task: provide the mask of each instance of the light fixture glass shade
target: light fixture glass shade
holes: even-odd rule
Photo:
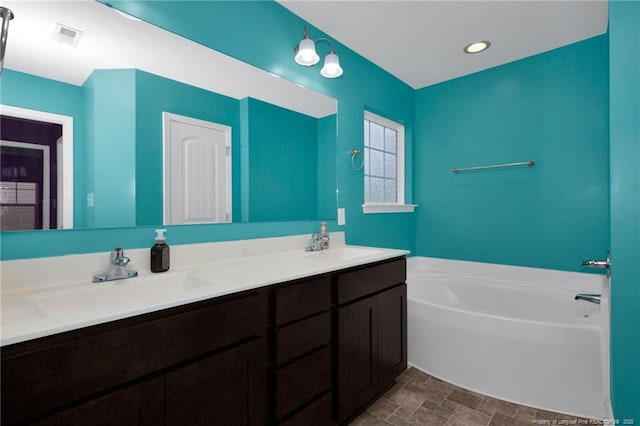
[[[343,73],[343,69],[340,67],[338,55],[332,52],[325,57],[324,65],[320,72],[323,77],[330,78],[335,78],[341,76]]]
[[[310,66],[314,65],[319,62],[319,57],[316,52],[315,47],[314,41],[309,38],[303,38],[295,50],[295,59],[296,63],[306,66]]]

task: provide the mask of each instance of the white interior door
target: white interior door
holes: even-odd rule
[[[164,183],[164,224],[215,223],[231,222],[231,127],[163,112],[165,145],[164,149],[165,160]]]

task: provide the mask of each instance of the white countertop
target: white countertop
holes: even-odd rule
[[[6,345],[177,306],[270,285],[330,272],[405,255],[410,252],[403,250],[339,245],[328,250],[316,252],[304,252],[302,248],[266,254],[252,254],[172,268],[167,273],[153,274],[141,270],[140,277],[102,283],[90,283],[88,279],[81,282],[39,288],[25,285],[25,290],[3,291],[1,301],[1,346]]]

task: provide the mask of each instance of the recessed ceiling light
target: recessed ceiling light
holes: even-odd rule
[[[478,41],[470,44],[464,47],[463,51],[466,53],[471,54],[479,53],[488,49],[491,45],[492,44],[488,41]]]

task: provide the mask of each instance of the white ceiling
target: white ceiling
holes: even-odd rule
[[[401,1],[397,0],[371,1],[346,0],[338,1],[298,0],[277,0],[286,8],[414,88],[420,88],[520,59],[605,33],[608,21],[608,4],[606,0],[482,1]],[[463,53],[464,46],[477,40],[488,40],[493,44],[486,52],[472,55]],[[345,66],[345,75],[350,71]]]
[[[313,0],[279,0],[285,7],[413,87],[419,88],[526,57],[604,33],[607,29],[608,7],[606,0],[486,1],[410,1],[388,0],[380,1],[358,0],[327,1]],[[10,24],[5,67],[81,86],[95,68],[136,68],[239,99],[249,96],[317,117],[335,113],[335,100],[270,75],[264,71],[146,23],[125,19],[107,6],[92,0],[54,1],[19,1],[3,1],[17,16]],[[75,49],[52,41],[52,35],[56,22],[84,31],[80,42]],[[463,54],[462,49],[468,42],[487,38],[493,45],[485,52],[473,55]],[[162,46],[161,54],[148,46]]]
[[[336,112],[337,104],[335,99],[299,86],[287,80],[278,78],[267,72],[142,21],[133,21],[118,14],[115,10],[93,0],[53,1],[3,1],[2,5],[12,10],[16,16],[10,23],[4,68],[19,71],[79,86],[83,84],[94,69],[135,68],[238,99],[252,97],[315,117],[323,117]],[[73,47],[52,40],[56,22],[83,32],[78,45]]]

